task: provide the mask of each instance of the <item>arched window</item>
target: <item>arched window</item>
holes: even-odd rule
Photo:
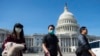
[[[67,26],[67,30],[69,31],[69,26]]]
[[[74,27],[75,26],[72,26],[72,32]]]
[[[67,20],[67,23],[69,23],[69,20]]]
[[[69,23],[71,23],[71,20],[69,20]]]

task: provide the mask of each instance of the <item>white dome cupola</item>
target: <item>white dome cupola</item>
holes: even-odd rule
[[[56,28],[56,34],[77,34],[79,27],[76,20],[75,19],[74,15],[70,12],[68,10],[67,6],[64,7],[64,11],[59,17],[59,18]]]
[[[74,15],[70,12],[68,10],[67,6],[64,7],[64,12],[60,15],[59,19],[69,18],[68,17],[68,16],[72,16]]]

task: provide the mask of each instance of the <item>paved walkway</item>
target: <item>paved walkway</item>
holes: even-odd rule
[[[29,53],[31,54],[23,54],[23,56],[44,56],[44,54],[42,53],[35,54]],[[63,53],[63,56],[77,56],[73,53]],[[59,55],[58,54],[58,56],[59,56]]]

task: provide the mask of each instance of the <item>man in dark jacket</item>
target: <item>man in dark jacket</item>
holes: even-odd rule
[[[57,37],[54,33],[55,28],[54,25],[49,25],[48,28],[48,34],[44,36],[42,46],[45,53],[45,56],[57,56],[58,52],[60,53],[60,56],[62,56],[62,54],[59,47],[58,42],[59,42]]]
[[[91,50],[91,48],[89,44],[88,40],[86,36],[88,32],[86,28],[87,27],[81,27],[80,30],[80,34],[78,38],[78,47],[76,51],[76,55],[79,56],[96,56]]]

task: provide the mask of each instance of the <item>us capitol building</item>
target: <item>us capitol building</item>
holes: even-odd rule
[[[67,6],[64,7],[64,11],[59,17],[58,22],[56,28],[56,35],[58,36],[59,40],[59,42],[62,52],[74,52],[76,50],[78,43],[77,38],[79,34],[79,29],[80,27],[78,23],[77,22],[77,21],[72,13],[70,12],[69,11],[67,7]],[[87,36],[89,40],[90,41],[91,41],[95,40],[99,38],[100,39],[99,37],[89,35]]]
[[[56,35],[58,36],[59,42],[60,47],[62,52],[69,53],[74,52],[77,46],[78,45],[77,38],[79,34],[79,29],[80,27],[78,23],[77,22],[77,21],[72,13],[70,12],[69,11],[66,5],[64,8],[64,11],[59,17],[56,28]],[[41,44],[42,46],[42,42],[43,36],[46,34],[40,34],[36,33],[38,34],[29,35],[25,35],[26,44],[27,48],[27,52],[35,52],[40,53],[38,52],[43,52],[42,48]],[[1,48],[3,41],[6,39],[7,35],[11,33],[11,31],[3,29],[0,29],[0,48]],[[97,36],[89,35],[87,36],[89,41],[91,41],[95,40],[100,39],[100,36]]]

